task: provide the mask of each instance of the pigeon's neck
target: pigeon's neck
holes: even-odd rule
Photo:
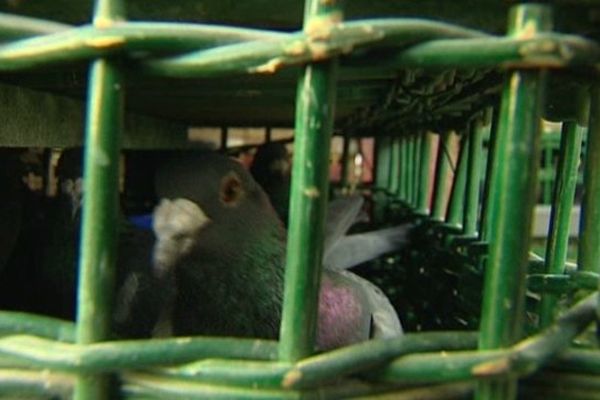
[[[177,279],[177,312],[181,314],[175,318],[179,325],[174,327],[177,335],[200,334],[277,338],[279,328],[283,287],[283,264],[285,256],[285,231],[278,226],[268,230],[258,230],[254,233],[261,240],[246,240],[239,243],[230,243],[230,250],[217,256],[203,257],[199,254],[186,265],[186,273],[179,273]],[[197,304],[203,305],[199,311]]]

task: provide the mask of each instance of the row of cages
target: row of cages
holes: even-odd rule
[[[0,84],[4,126],[0,126],[0,184],[4,189],[0,219],[0,397],[24,399],[199,399],[335,399],[340,398],[399,399],[600,399],[600,356],[596,326],[600,310],[597,290],[600,279],[600,90],[597,73],[600,47],[592,38],[552,31],[553,3],[513,4],[506,37],[431,20],[402,18],[343,21],[341,4],[334,0],[306,0],[303,30],[288,32],[203,24],[126,21],[121,1],[97,0],[92,23],[78,27],[13,15],[0,15],[0,73],[12,86]],[[232,80],[240,76],[269,80],[289,68],[298,68],[293,129],[251,129],[235,138],[231,128],[197,129],[132,113],[125,99],[128,80],[164,78],[186,82],[199,78]],[[36,71],[77,68],[76,63],[89,63],[86,104],[28,90]],[[386,71],[386,96],[377,91],[376,102],[338,120],[335,106],[356,95],[341,78],[349,72]]]

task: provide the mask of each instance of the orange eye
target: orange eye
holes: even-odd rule
[[[236,174],[232,172],[226,176],[221,180],[220,195],[220,200],[224,205],[229,206],[233,206],[237,204],[242,197],[243,193],[242,182]]]

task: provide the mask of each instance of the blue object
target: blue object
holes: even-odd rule
[[[144,214],[142,215],[135,215],[129,216],[127,217],[130,222],[137,227],[148,230],[152,230],[152,225],[153,221],[152,214]]]

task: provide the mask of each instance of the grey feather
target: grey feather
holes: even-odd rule
[[[406,245],[408,241],[407,237],[411,224],[406,224],[395,227],[345,236],[338,239],[325,253],[323,261],[326,268],[337,270],[350,268],[383,255],[397,250]]]
[[[361,211],[364,201],[361,196],[345,196],[334,199],[328,204],[325,224],[324,251],[324,258],[329,250],[335,247],[335,244],[346,234],[350,227],[356,223],[362,215]]]

